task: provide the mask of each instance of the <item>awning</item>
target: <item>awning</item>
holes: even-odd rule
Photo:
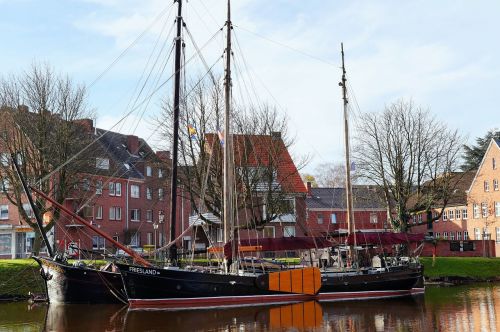
[[[347,245],[354,245],[356,241],[356,246],[357,245],[366,245],[371,244],[375,245],[380,244],[384,245],[403,244],[413,242],[422,242],[424,239],[424,234],[411,234],[403,233],[381,232],[357,232],[357,233],[349,235],[347,239]]]

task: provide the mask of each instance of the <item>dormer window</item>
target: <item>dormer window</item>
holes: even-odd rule
[[[109,168],[109,159],[107,158],[96,158],[96,168],[101,169],[108,170]]]

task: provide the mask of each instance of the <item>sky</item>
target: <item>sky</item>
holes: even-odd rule
[[[252,90],[248,95],[256,95],[260,101],[277,107],[289,120],[290,133],[295,142],[291,150],[294,158],[308,156],[310,162],[303,171],[313,173],[317,164],[343,161],[342,108],[340,81],[340,42],[344,43],[347,76],[351,91],[350,100],[357,112],[382,112],[385,106],[401,98],[409,99],[426,109],[451,129],[458,129],[470,142],[490,129],[500,127],[497,97],[500,86],[500,46],[498,42],[500,2],[481,0],[364,1],[232,0],[235,47],[233,51],[237,68],[232,87],[236,98],[244,99],[245,91]],[[167,44],[167,51],[172,44],[172,34],[165,33],[173,27],[176,8],[172,0],[0,0],[0,75],[6,77],[23,73],[34,63],[48,63],[58,72],[88,86],[88,104],[97,111],[97,127],[138,135],[149,140],[155,149],[167,149],[154,133],[150,118],[158,114],[162,95],[172,95],[170,83],[163,86],[146,106],[130,115],[125,123],[115,126],[128,110],[141,78],[159,40]],[[216,72],[223,73],[221,58],[225,38],[219,31],[226,19],[226,0],[189,0],[183,1],[184,21],[209,66],[214,63]],[[186,65],[186,76],[193,77],[204,73],[204,68],[190,39],[185,35],[186,59],[197,58]],[[163,82],[171,75],[172,66],[168,63],[157,82]],[[351,121],[355,127],[356,118],[354,113]]]

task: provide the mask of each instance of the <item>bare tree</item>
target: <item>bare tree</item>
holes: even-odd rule
[[[362,115],[358,127],[356,140],[355,159],[360,175],[367,180],[378,185],[382,188],[390,219],[393,228],[402,231],[407,231],[409,218],[416,211],[426,211],[429,223],[440,217],[445,206],[453,194],[454,187],[459,182],[455,173],[459,168],[459,164],[463,143],[463,137],[455,130],[449,129],[445,124],[438,121],[426,110],[414,105],[412,101],[399,100],[389,106],[381,113],[368,113]],[[438,216],[432,216],[431,209],[439,203],[442,208]]]
[[[285,160],[288,148],[293,144],[287,133],[287,119],[270,106],[263,106],[245,108],[233,106],[232,118],[233,148],[235,191],[239,194],[234,197],[235,212],[245,215],[245,220],[240,220],[239,224],[241,228],[253,228],[260,227],[281,215],[289,212],[291,208],[290,203],[287,199],[290,188],[285,188],[287,178],[298,174],[298,170],[305,165],[305,160],[299,163],[296,169],[284,170],[281,166],[290,160]],[[179,161],[184,164],[179,181],[196,212],[200,214],[209,212],[220,218],[223,214],[223,170],[221,141],[218,136],[222,127],[223,100],[220,88],[215,81],[202,80],[191,85],[181,113],[180,126]],[[164,102],[164,114],[159,120],[162,124],[162,132],[167,141],[172,142],[172,103]]]
[[[92,113],[86,103],[86,91],[84,86],[77,86],[69,78],[57,74],[47,65],[33,64],[29,71],[21,75],[0,79],[0,104],[3,122],[0,144],[4,158],[11,154],[16,155],[21,165],[21,171],[30,184],[36,186],[62,203],[78,180],[78,174],[88,166],[89,159],[84,153],[70,163],[66,163],[88,143],[88,134],[77,119],[92,117]],[[0,164],[0,175],[2,181],[10,184],[3,192],[9,201],[17,207],[22,220],[34,229],[36,234],[33,251],[36,255],[40,248],[40,234],[28,210],[23,208],[23,204],[26,200],[16,174],[11,164],[4,162]],[[45,227],[45,231],[49,231],[60,216],[55,210],[54,217]],[[36,202],[42,212],[50,208],[44,200],[38,199]]]
[[[320,164],[315,168],[314,173],[317,180],[319,186],[324,187],[336,187],[338,188],[345,187],[346,181],[346,173],[345,166],[341,163],[337,163],[332,162],[328,163],[324,163]]]

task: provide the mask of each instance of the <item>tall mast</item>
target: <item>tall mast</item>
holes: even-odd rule
[[[175,63],[174,68],[175,72],[174,85],[174,107],[173,146],[171,183],[170,226],[170,241],[175,241],[176,235],[176,223],[177,201],[177,170],[178,158],[179,120],[180,90],[181,48],[182,41],[181,40],[182,18],[182,0],[176,0],[178,4],[178,12],[176,20],[177,26],[177,32],[175,40]],[[169,248],[169,260],[172,265],[177,265],[177,247],[175,243]]]
[[[351,173],[350,153],[349,136],[348,113],[348,104],[346,86],[346,72],[344,62],[344,56],[343,43],[341,43],[342,69],[342,80],[340,84],[342,88],[343,96],[343,105],[344,127],[345,155],[346,183],[346,198],[348,234],[350,235],[355,232],[355,228],[353,214],[353,203],[352,194]],[[354,245],[356,245],[356,239],[354,236]]]
[[[231,21],[230,0],[227,1],[227,19],[226,23],[227,35],[225,74],[225,105],[224,128],[224,165],[223,174],[224,178],[223,199],[223,211],[224,239],[224,244],[232,240],[232,228],[231,221],[232,223],[231,188],[231,175],[232,169],[230,166],[231,141],[230,124],[230,113],[231,91],[231,33],[232,25]],[[225,266],[226,271],[227,273],[227,266]]]

